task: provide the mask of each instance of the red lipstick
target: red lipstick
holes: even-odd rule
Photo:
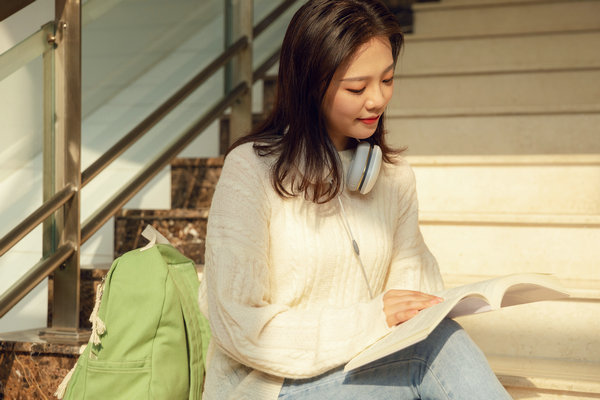
[[[374,124],[378,122],[380,116],[378,114],[378,116],[367,118],[359,118],[360,121],[368,125],[370,125]]]

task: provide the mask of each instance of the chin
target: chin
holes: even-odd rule
[[[365,131],[359,132],[358,132],[354,135],[352,135],[352,137],[358,140],[364,140],[369,138],[375,133],[376,129],[375,127],[374,129],[370,129]]]

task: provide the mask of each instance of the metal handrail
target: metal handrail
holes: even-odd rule
[[[86,185],[96,176],[101,172],[113,161],[140,139],[153,127],[159,122],[171,111],[191,94],[240,51],[248,46],[248,37],[243,37],[230,46],[220,55],[206,67],[195,76],[184,86],[163,103],[153,112],[116,143],[85,170],[82,172],[82,188]]]
[[[54,21],[50,21],[42,26],[40,29],[19,43],[9,49],[0,55],[0,81],[4,79],[24,66],[31,61],[38,57],[51,48],[53,44],[51,39],[54,34]],[[110,0],[94,1],[90,0],[82,6],[82,23],[86,24],[98,18],[123,0]],[[4,18],[16,13],[35,0],[28,0],[22,5],[13,5],[13,9],[4,11]]]
[[[4,316],[10,309],[22,299],[45,278],[47,277],[70,257],[73,255],[76,249],[76,245],[70,241],[61,246],[49,257],[39,262],[27,272],[5,292],[0,297],[0,317]]]
[[[67,242],[58,248],[53,254],[36,264],[0,297],[0,317],[4,316],[14,305],[24,297],[39,283],[63,264],[96,232],[174,158],[216,119],[220,116],[250,89],[248,82],[242,82],[204,113],[200,118],[141,170],[138,174],[99,209],[81,226],[80,243]],[[250,41],[248,37],[244,36],[230,46],[206,67],[93,163],[81,175],[81,188],[88,183],[128,148],[138,140],[218,70],[247,47]],[[78,189],[69,184],[32,213],[0,240],[0,256],[4,254],[37,226],[72,199]],[[35,50],[36,55],[27,55],[33,59],[51,48],[48,35],[54,33],[54,22],[50,22],[25,41],[27,45],[18,45],[9,51],[27,46]],[[258,36],[267,29],[269,25],[287,10],[296,0],[285,0],[271,12],[252,29],[254,36]],[[253,81],[262,79],[270,68],[277,62],[281,48],[277,50],[252,73]],[[24,65],[3,60],[14,60],[18,57],[5,53],[0,56],[0,65],[8,64],[12,66],[0,68],[0,80]]]
[[[77,190],[74,186],[69,184],[59,191],[49,200],[43,204],[5,235],[0,240],[0,256],[4,255],[9,250],[36,227],[71,199]]]
[[[281,50],[281,46],[253,72],[253,81],[257,81],[265,78],[269,70],[278,62]]]
[[[47,51],[51,49],[52,45],[49,39],[54,33],[54,21],[42,25],[42,28],[0,55],[0,81],[4,79],[18,70]]]
[[[117,193],[100,209],[83,224],[81,231],[81,243],[85,243],[90,237],[120,209],[147,183],[163,169],[180,152],[190,143],[194,140],[197,134],[205,129],[211,124],[214,119],[219,117],[235,100],[249,89],[247,84],[244,82],[235,87],[228,95],[203,114],[201,118],[189,128],[166,149],[162,152]]]
[[[253,37],[255,38],[265,31],[265,30],[293,4],[298,0],[285,0],[260,21],[253,29]]]

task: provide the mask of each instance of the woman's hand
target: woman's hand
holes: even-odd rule
[[[384,308],[383,310],[386,316],[386,321],[389,327],[397,325],[408,320],[418,314],[419,311],[444,301],[439,297],[416,291],[400,290],[389,290],[383,295]]]

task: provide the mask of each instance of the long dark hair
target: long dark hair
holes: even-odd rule
[[[334,198],[343,187],[342,169],[336,149],[327,133],[322,105],[326,91],[338,67],[351,59],[359,47],[375,37],[389,37],[394,62],[396,62],[403,42],[403,36],[397,20],[379,0],[309,0],[294,15],[289,25],[282,45],[274,109],[264,122],[233,144],[230,150],[244,143],[253,142],[255,150],[259,156],[276,155],[271,174],[272,186],[281,197],[289,197],[303,194],[306,199],[318,203],[324,203]],[[384,162],[392,162],[391,156],[400,151],[389,148],[385,143],[383,118],[380,118],[377,128],[369,140],[382,148]]]

